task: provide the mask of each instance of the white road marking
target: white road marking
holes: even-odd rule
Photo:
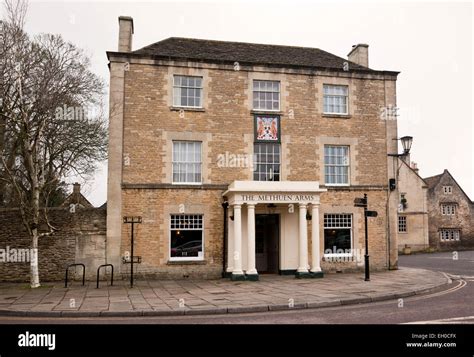
[[[474,262],[471,258],[463,258],[453,259],[453,257],[452,256],[449,256],[445,257],[426,257],[429,259],[441,259],[457,261],[465,261]]]
[[[432,324],[459,323],[465,323],[474,324],[474,316],[463,316],[465,317],[460,317],[441,319],[435,320],[417,321],[413,322],[403,323],[401,324]]]

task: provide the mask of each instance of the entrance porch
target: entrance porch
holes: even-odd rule
[[[327,190],[319,188],[319,181],[234,181],[223,195],[229,203],[227,249],[227,265],[226,272],[231,276],[232,280],[258,280],[259,274],[257,268],[262,269],[269,273],[294,274],[299,278],[306,277],[322,277],[320,262],[321,257],[320,246],[319,212],[320,194]],[[311,265],[308,258],[308,221],[311,221]]]

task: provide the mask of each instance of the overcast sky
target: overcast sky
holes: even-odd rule
[[[397,83],[399,116],[399,136],[413,135],[412,160],[418,163],[422,177],[432,176],[448,169],[470,197],[474,200],[473,127],[473,30],[472,26],[473,12],[471,3],[441,2],[395,2],[383,3],[373,2],[259,1],[150,1],[146,2],[124,1],[32,1],[30,5],[26,28],[29,33],[58,33],[90,54],[94,72],[108,82],[106,50],[117,50],[118,32],[118,15],[133,16],[135,32],[133,42],[133,50],[172,36],[315,47],[319,48],[345,58],[354,43],[369,43],[369,65],[372,69],[401,71]],[[92,182],[84,188],[86,195],[94,205],[99,205],[106,201],[106,164],[103,164]]]

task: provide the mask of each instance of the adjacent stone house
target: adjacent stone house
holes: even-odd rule
[[[397,217],[396,212],[399,196],[397,187],[389,194],[389,180],[395,177],[392,161],[386,155],[397,152],[397,120],[382,120],[380,115],[384,108],[396,106],[396,81],[398,72],[370,69],[368,61],[368,46],[363,44],[352,47],[347,60],[316,48],[309,48],[178,38],[169,38],[137,50],[132,50],[133,20],[128,17],[119,17],[119,51],[107,53],[110,71],[110,107],[107,218],[107,262],[126,270],[131,251],[130,240],[131,226],[123,223],[123,216],[142,216],[142,223],[135,226],[134,257],[141,273],[162,278],[212,278],[230,275],[234,280],[245,279],[257,280],[260,273],[294,274],[298,277],[321,277],[323,272],[360,270],[363,266],[364,238],[363,208],[354,207],[354,199],[368,195],[369,209],[378,211],[378,217],[369,219],[369,244],[372,270],[397,267]]]
[[[423,179],[427,182],[429,187],[428,192],[429,218],[429,238],[430,246],[436,249],[443,250],[448,250],[468,248],[474,247],[474,205],[472,201],[462,189],[447,169],[441,174]]]
[[[409,252],[426,250],[429,246],[428,193],[428,186],[424,179],[419,176],[417,164],[410,161],[410,157],[408,154],[406,157],[398,159],[399,194],[398,215],[398,248],[400,252]]]

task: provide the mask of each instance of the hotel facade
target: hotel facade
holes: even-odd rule
[[[131,259],[131,226],[123,223],[123,216],[142,216],[142,223],[134,226],[134,255],[136,274],[173,279],[230,277],[235,280],[258,280],[260,274],[293,274],[299,277],[320,277],[327,272],[362,270],[364,265],[364,209],[354,206],[354,200],[367,194],[369,210],[376,210],[379,216],[369,219],[369,252],[372,271],[397,267],[397,223],[398,189],[389,185],[389,180],[395,178],[393,158],[387,155],[397,151],[397,123],[382,114],[396,106],[396,81],[398,72],[373,70],[368,67],[368,45],[354,45],[346,60],[319,49],[178,38],[169,38],[137,50],[132,51],[133,21],[130,17],[119,17],[119,51],[107,52],[110,71],[110,105],[106,259],[126,273]]]

